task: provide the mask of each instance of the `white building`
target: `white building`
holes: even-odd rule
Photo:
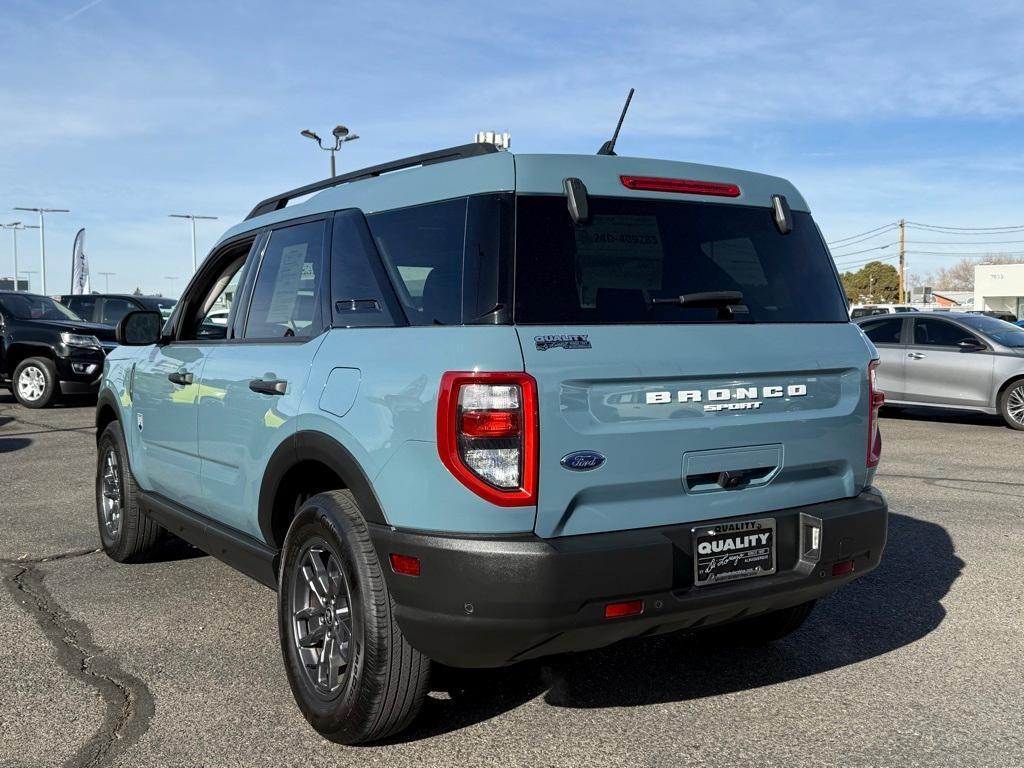
[[[983,310],[1006,311],[1020,317],[1024,316],[1024,264],[1013,264],[1009,265],[982,265],[975,267],[975,288],[974,309]]]

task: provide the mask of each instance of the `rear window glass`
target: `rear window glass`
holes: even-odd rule
[[[830,259],[808,213],[793,212],[793,233],[782,236],[775,227],[769,208],[617,198],[590,197],[590,222],[577,226],[570,217],[562,196],[523,196],[518,199],[516,227],[516,288],[515,321],[519,323],[548,324],[718,322],[848,322],[849,316]],[[686,294],[724,291],[740,292],[747,312],[731,312],[719,306],[686,307],[671,300]]]

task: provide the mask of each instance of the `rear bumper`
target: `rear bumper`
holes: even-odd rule
[[[826,595],[878,566],[886,542],[888,510],[884,495],[872,488],[853,498],[765,513],[776,520],[778,569],[774,575],[700,588],[693,587],[691,528],[708,522],[544,540],[533,535],[483,538],[407,532],[371,525],[372,536],[396,604],[396,619],[411,645],[432,659],[456,667],[493,667],[540,656],[601,647],[625,638],[714,625],[794,605]],[[821,546],[816,561],[801,557],[801,530],[810,517],[821,521]],[[643,615],[610,620],[603,617],[608,602],[643,599]],[[389,553],[416,556],[421,561],[421,576],[412,578],[391,572]],[[853,560],[853,572],[833,578],[832,564]]]

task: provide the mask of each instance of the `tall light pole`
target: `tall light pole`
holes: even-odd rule
[[[32,207],[15,207],[14,210],[18,210],[38,213],[39,217],[40,241],[41,277],[41,294],[46,295],[46,274],[45,251],[45,229],[44,214],[48,213],[65,212],[71,212],[67,209],[38,208]]]
[[[348,128],[342,125],[337,125],[332,131],[335,141],[333,146],[325,146],[319,136],[314,132],[307,129],[301,131],[300,135],[310,139],[316,141],[320,149],[330,152],[330,174],[332,178],[336,176],[335,154],[340,149],[342,144],[346,142],[358,139],[359,135],[350,133]]]
[[[14,279],[14,291],[19,292],[18,281],[19,272],[18,268],[17,231],[33,228],[39,228],[35,225],[25,225],[20,222],[15,222],[5,225],[0,224],[0,228],[11,229],[13,238],[13,257]]]
[[[192,247],[192,273],[196,273],[197,267],[196,224],[195,223],[197,219],[206,220],[215,220],[219,217],[213,216],[198,215],[192,214],[170,214],[169,217],[187,219],[191,220]]]
[[[101,271],[96,273],[99,275],[104,276],[105,280],[105,288],[104,293],[109,293],[109,276],[118,274],[116,273],[107,271],[105,272]]]

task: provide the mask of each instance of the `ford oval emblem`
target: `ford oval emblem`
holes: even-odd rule
[[[565,468],[572,471],[588,471],[596,469],[602,466],[606,459],[604,455],[594,451],[584,450],[571,453],[565,456],[561,459],[560,464]]]

